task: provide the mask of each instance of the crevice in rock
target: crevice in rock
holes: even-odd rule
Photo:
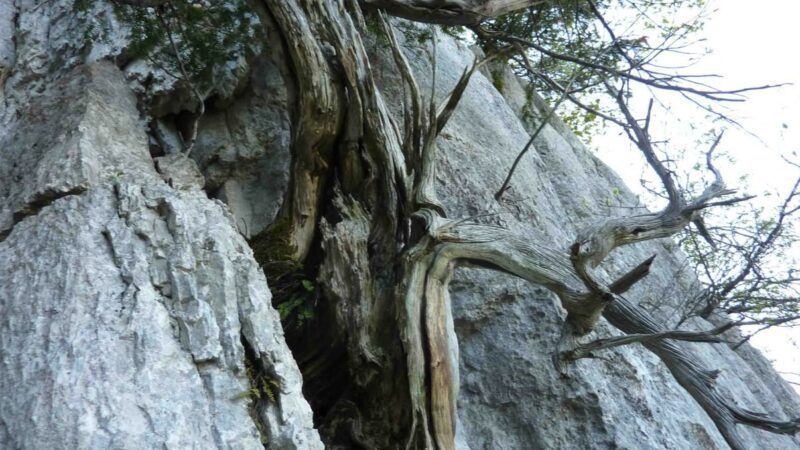
[[[38,193],[33,199],[20,209],[13,213],[11,223],[6,230],[0,231],[0,242],[4,241],[11,233],[16,225],[26,218],[37,215],[42,209],[50,205],[59,199],[70,196],[83,194],[87,189],[86,186],[80,185],[63,192],[50,190]]]
[[[319,429],[325,425],[336,421],[334,417],[341,408],[341,400],[347,396],[351,383],[347,354],[346,340],[337,324],[335,305],[327,298],[317,280],[323,257],[321,246],[322,237],[319,232],[315,233],[310,252],[303,263],[287,260],[280,257],[284,252],[287,242],[282,236],[282,228],[279,220],[268,227],[272,232],[268,235],[264,234],[248,241],[260,266],[266,275],[272,296],[272,305],[280,314],[285,340],[300,370],[303,381],[303,396],[312,408],[314,426]]]
[[[166,142],[166,137],[163,132],[159,127],[157,119],[152,119],[148,125],[148,145],[150,156],[154,159],[166,155],[168,146]]]
[[[304,264],[282,273],[269,264],[265,267],[269,285],[273,295],[272,300],[273,306],[279,311],[287,345],[299,367],[303,378],[303,393],[312,408],[315,426],[319,426],[325,419],[331,409],[347,390],[348,377],[346,347],[340,331],[336,329],[336,312],[331,302],[326,299],[316,279],[321,258],[320,251],[311,250]],[[320,249],[318,235],[311,249]]]
[[[258,432],[262,444],[265,448],[269,448],[269,443],[268,424],[265,423],[263,417],[264,409],[271,403],[279,403],[279,395],[275,394],[281,387],[277,377],[273,372],[272,374],[257,356],[254,350],[247,340],[243,333],[240,336],[241,343],[245,351],[245,358],[244,365],[250,388],[240,395],[249,397],[248,412]]]
[[[81,194],[87,190],[86,186],[79,185],[63,192],[50,190],[39,193],[21,209],[14,213],[13,218],[13,222],[14,224],[18,223],[27,217],[38,214],[44,207],[48,206],[57,200],[64,197]]]
[[[349,385],[349,371],[347,365],[347,350],[344,342],[332,324],[336,323],[330,302],[322,302],[315,310],[313,321],[303,328],[286,332],[286,341],[297,363],[303,378],[303,394],[310,405],[314,415],[314,424],[317,428],[329,421],[328,416],[342,397],[347,393]]]

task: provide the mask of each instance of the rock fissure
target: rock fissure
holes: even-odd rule
[[[65,197],[79,195],[85,192],[87,188],[84,186],[76,186],[65,192],[57,191],[48,191],[39,193],[28,203],[18,210],[13,213],[11,219],[10,223],[3,225],[4,229],[0,231],[0,243],[13,231],[15,226],[23,220],[30,217],[35,216],[43,209],[49,206],[58,200]]]

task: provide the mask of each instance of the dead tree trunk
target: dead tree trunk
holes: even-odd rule
[[[641,149],[664,182],[671,204],[661,212],[603,221],[579,233],[570,249],[552,249],[544,242],[532,242],[507,231],[448,218],[435,193],[436,139],[456,106],[477,64],[468,68],[446,102],[425,106],[412,72],[384,16],[379,18],[409,93],[402,127],[390,114],[375,83],[362,38],[367,29],[361,5],[420,21],[439,23],[475,23],[478,19],[529,5],[529,1],[450,1],[440,2],[388,0],[267,0],[254,8],[263,11],[263,19],[278,26],[291,59],[293,83],[298,93],[294,111],[291,185],[276,223],[251,241],[261,263],[280,261],[317,265],[328,307],[323,313],[328,324],[325,352],[313,341],[295,347],[310,397],[318,399],[314,413],[330,443],[361,445],[368,448],[396,447],[399,441],[412,448],[454,448],[458,357],[451,316],[448,284],[456,267],[465,261],[477,261],[553,290],[569,314],[564,339],[565,350],[572,348],[575,337],[588,333],[603,316],[625,333],[656,335],[664,331],[647,313],[618,295],[647,274],[647,263],[612,284],[598,279],[592,271],[615,247],[669,236],[679,231],[719,198],[731,194],[720,178],[695,200],[683,200],[671,177],[655,157],[644,130],[627,113]],[[645,345],[663,360],[679,382],[709,414],[733,449],[743,448],[734,428],[738,422],[782,433],[796,433],[800,422],[777,422],[732,406],[714,390],[714,374],[703,369],[694,355],[671,337],[645,341]],[[337,364],[343,354],[346,368]]]

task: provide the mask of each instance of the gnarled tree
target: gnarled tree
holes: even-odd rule
[[[743,448],[735,426],[740,423],[782,433],[795,434],[800,421],[782,422],[739,408],[715,390],[715,371],[707,370],[682,340],[713,340],[712,333],[683,333],[667,331],[642,309],[620,295],[648,273],[649,260],[614,282],[601,279],[592,271],[617,247],[673,235],[700,218],[704,209],[739,202],[714,168],[709,150],[708,166],[716,178],[700,196],[687,199],[652,147],[648,129],[649,115],[643,126],[628,109],[623,83],[633,80],[710,97],[729,94],[709,89],[702,90],[633,74],[633,69],[611,69],[596,63],[594,68],[607,75],[606,87],[620,108],[621,122],[664,185],[670,202],[662,211],[599,221],[579,232],[570,248],[552,248],[546,243],[527,240],[503,229],[474,223],[468,218],[450,218],[437,197],[435,186],[437,138],[457,105],[479,61],[469,67],[444,103],[426,103],[385,13],[420,22],[471,25],[477,32],[505,41],[510,48],[532,44],[514,36],[493,35],[486,19],[533,5],[531,1],[398,1],[267,0],[264,21],[277,23],[291,58],[298,94],[293,120],[293,155],[291,187],[276,224],[251,240],[261,260],[281,258],[302,262],[315,244],[326,250],[320,265],[325,294],[334,305],[330,319],[340,346],[346,351],[350,378],[324,409],[323,431],[333,443],[356,443],[377,449],[405,442],[408,448],[454,448],[458,388],[456,348],[447,286],[456,267],[467,262],[511,273],[555,292],[567,313],[562,348],[553,350],[559,365],[584,348],[574,341],[592,330],[602,317],[659,356],[678,381],[707,412],[732,448]],[[396,123],[375,83],[362,39],[367,27],[364,8],[377,15],[409,94],[402,123]],[[332,389],[321,382],[326,356],[321,355],[305,372],[308,391]],[[284,254],[268,254],[276,241],[288,242]],[[621,80],[623,87],[613,86],[613,79]],[[609,46],[620,46],[614,37]]]

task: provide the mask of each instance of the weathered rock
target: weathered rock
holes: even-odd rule
[[[227,204],[233,213],[240,231],[249,237],[258,233],[273,221],[280,206],[289,183],[290,147],[290,109],[287,88],[280,70],[280,54],[275,54],[280,44],[269,45],[270,52],[254,61],[248,84],[243,94],[222,110],[209,113],[201,120],[197,143],[192,155],[202,169],[207,181],[206,191]]]
[[[154,158],[156,169],[167,184],[176,189],[186,190],[197,189],[202,189],[205,183],[205,179],[197,167],[195,161],[180,153]]]
[[[161,159],[159,166],[173,185],[166,184],[156,171],[148,153],[144,124],[139,121],[135,101],[121,72],[111,64],[101,63],[69,70],[19,112],[20,117],[2,136],[4,184],[0,203],[11,215],[0,249],[0,379],[0,444],[12,448],[258,448],[263,438],[276,448],[322,448],[311,422],[311,411],[301,392],[301,377],[284,341],[277,313],[272,309],[266,281],[225,206],[199,190],[199,176],[192,161],[178,155]],[[250,382],[245,369],[245,346],[250,347],[258,366],[275,381],[274,401],[260,411],[261,437],[249,405]]]
[[[0,79],[4,80],[7,74],[14,62],[15,52],[15,47],[13,39],[14,27],[14,17],[16,12],[12,2],[3,2],[0,6],[0,75]],[[3,82],[0,82],[0,87],[2,87]]]

